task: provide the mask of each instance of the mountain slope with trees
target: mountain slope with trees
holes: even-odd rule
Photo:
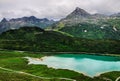
[[[2,49],[17,50],[30,51],[47,52],[79,52],[96,53],[120,53],[120,41],[118,40],[95,40],[87,39],[72,37],[63,33],[62,33],[55,31],[44,31],[43,29],[36,27],[21,27],[20,29],[12,30],[10,30],[1,34],[0,37],[0,48]]]

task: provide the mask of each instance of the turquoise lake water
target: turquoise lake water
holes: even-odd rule
[[[29,60],[29,64],[43,64],[48,66],[49,67],[64,69],[67,69],[76,71],[84,74],[91,77],[96,76],[102,73],[112,71],[120,71],[120,57],[106,56],[102,56],[90,55],[80,54],[74,55],[76,54],[64,54],[60,55],[57,55],[53,56],[43,57],[42,60],[28,57],[26,58]]]

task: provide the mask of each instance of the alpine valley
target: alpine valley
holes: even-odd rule
[[[120,63],[120,13],[108,15],[100,14],[102,13],[91,14],[83,9],[76,7],[76,9],[64,18],[58,21],[50,20],[46,18],[40,19],[34,16],[18,18],[11,19],[3,18],[0,23],[0,81],[119,81],[120,79],[120,69],[118,68]],[[96,75],[91,77],[92,76],[87,75],[87,73]],[[54,67],[51,66],[53,65]]]

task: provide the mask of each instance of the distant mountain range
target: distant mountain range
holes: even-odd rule
[[[33,16],[27,17],[18,18],[14,19],[10,19],[9,21],[4,18],[0,23],[0,33],[1,33],[8,30],[13,29],[17,29],[24,26],[36,26],[41,28],[44,29],[56,30],[64,32],[69,34],[75,37],[91,39],[113,39],[120,40],[120,13],[109,15],[110,16],[106,15],[97,13],[95,14],[91,14],[83,9],[77,7],[74,11],[69,14],[64,18],[57,22],[53,21],[54,20],[49,20],[46,18],[40,19]]]
[[[25,17],[13,19],[10,19],[9,22],[6,18],[2,18],[4,19],[0,22],[0,33],[6,31],[10,29],[17,29],[24,26],[36,26],[44,29],[45,28],[49,26],[54,23],[56,22],[52,20],[48,20],[47,18],[40,19],[35,17],[36,16],[31,16],[29,17]]]

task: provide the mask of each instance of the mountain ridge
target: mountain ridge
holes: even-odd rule
[[[2,21],[1,19],[0,26],[0,33],[4,32],[11,29],[17,29],[24,26],[37,26],[41,28],[45,28],[49,26],[54,23],[55,23],[55,21],[47,19],[47,18],[40,19],[34,16],[32,16],[28,17],[16,18],[15,18],[8,20],[5,18],[4,17]]]
[[[78,7],[76,7],[76,8],[72,13],[71,11],[71,15],[70,13],[66,18],[72,18],[77,17],[75,18],[80,17],[88,17],[92,15],[86,11],[85,10]]]
[[[35,26],[45,29],[56,30],[64,32],[76,37],[91,39],[113,39],[120,40],[120,23],[119,25],[120,19],[118,15],[116,18],[116,15],[111,17],[112,16],[108,16],[103,14],[95,13],[97,14],[91,14],[86,11],[85,10],[78,7],[75,10],[69,14],[64,18],[57,22],[53,21],[54,20],[49,20],[46,18],[41,19],[34,17],[36,16],[25,17],[13,19],[11,19],[8,21],[5,19],[4,18],[0,24],[0,32],[4,32],[4,31],[12,29],[19,29],[21,27],[27,26],[32,27],[30,26]]]
[[[113,39],[120,40],[120,26],[119,21],[120,23],[120,18],[115,16],[113,17],[102,14],[97,13],[95,14],[91,14],[86,11],[82,9],[77,7],[76,9],[67,16],[66,17],[66,18],[60,20],[60,21],[53,25],[52,29],[55,30],[61,31],[72,35],[73,36],[81,38],[94,39]]]
[[[100,19],[101,20],[102,19],[103,20],[107,19],[109,16],[102,14],[98,13],[94,14],[91,14],[85,10],[78,7],[76,7],[75,10],[72,10],[74,11],[69,14],[64,18],[59,21],[55,24],[53,25],[54,27],[52,28],[56,28],[55,27],[59,29],[60,29],[60,25],[62,25],[63,28],[63,24],[65,27],[65,25],[69,26],[67,25],[73,25],[86,22],[91,23],[98,23]]]

